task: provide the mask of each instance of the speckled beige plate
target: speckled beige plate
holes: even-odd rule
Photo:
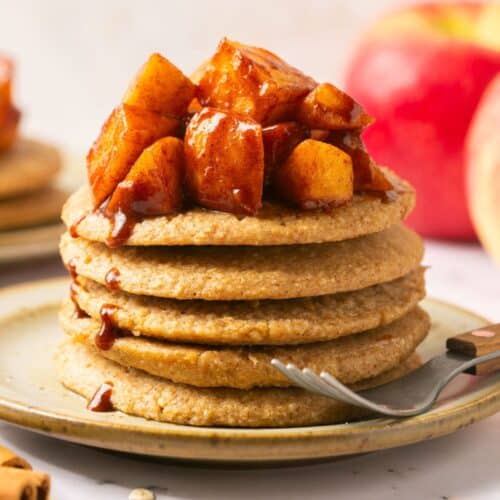
[[[61,387],[56,379],[52,358],[55,347],[63,335],[57,323],[57,303],[67,292],[68,281],[52,280],[0,290],[0,418],[5,420],[57,438],[101,448],[168,459],[253,465],[262,465],[326,459],[408,444],[450,433],[500,410],[500,375],[482,379],[463,375],[450,386],[437,407],[425,415],[403,420],[380,418],[350,424],[278,429],[255,429],[201,428],[157,423],[118,413],[99,414],[86,411],[84,400]],[[445,337],[483,325],[486,320],[472,313],[438,301],[428,300],[423,304],[433,318],[433,330],[419,351],[426,358],[443,350]],[[471,391],[464,395],[466,387]]]
[[[64,230],[64,226],[58,222],[55,223],[21,229],[0,231],[0,263],[16,261],[31,258],[42,257],[57,253],[60,237]]]
[[[33,258],[43,257],[57,253],[60,237],[63,232],[63,226],[61,222],[55,220],[55,222],[18,229],[4,230],[0,231],[0,264],[10,262]],[[85,177],[85,170],[82,166],[84,163],[84,155],[77,152],[60,150],[63,166],[55,186],[65,191],[70,192],[83,182]]]

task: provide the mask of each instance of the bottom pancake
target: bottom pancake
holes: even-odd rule
[[[253,427],[286,427],[337,423],[358,419],[369,414],[366,410],[355,407],[296,388],[275,388],[244,390],[221,388],[200,388],[168,382],[135,369],[125,368],[100,356],[83,345],[72,341],[66,341],[60,347],[56,357],[56,362],[60,380],[66,387],[90,400],[96,391],[105,382],[112,384],[111,402],[114,408],[125,413],[157,421],[188,425],[206,426]],[[398,379],[421,365],[419,357],[415,354],[400,366],[375,378],[368,379],[353,386],[355,390],[370,388]]]
[[[430,319],[426,312],[418,307],[388,325],[354,335],[330,341],[288,346],[266,346],[228,347],[204,345],[193,345],[160,341],[130,335],[115,339],[99,351],[100,355],[127,367],[132,367],[171,381],[201,387],[229,387],[243,389],[258,387],[289,386],[289,381],[270,364],[274,357],[302,368],[307,366],[317,372],[324,370],[348,384],[379,375],[397,366],[410,356],[425,337],[430,327]],[[62,327],[70,336],[94,350],[101,323],[91,318],[75,318],[75,307],[68,298],[63,304],[59,317]],[[104,323],[109,325],[110,318]]]

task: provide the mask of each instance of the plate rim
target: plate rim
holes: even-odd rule
[[[69,441],[112,450],[159,457],[218,462],[281,462],[301,460],[314,460],[405,445],[453,432],[473,422],[491,415],[500,410],[500,382],[496,390],[491,387],[480,390],[478,394],[456,406],[448,403],[422,415],[403,420],[380,418],[354,423],[301,427],[252,429],[248,428],[200,427],[167,424],[164,428],[149,428],[140,424],[86,418],[19,402],[0,395],[0,419],[33,431]],[[10,285],[0,290],[0,298],[45,288],[62,286],[70,281],[66,276]],[[486,324],[490,321],[483,316],[460,306],[439,299],[427,298],[426,302],[453,310]],[[53,298],[47,296],[44,301],[34,306],[17,307],[15,311],[0,313],[1,322],[14,320],[17,313],[31,309],[35,311],[50,306],[56,307]],[[290,453],[276,455],[268,448],[285,444],[289,445]],[[202,442],[209,445],[206,455],[192,449]],[[248,452],[249,444],[256,449],[250,455],[240,458],[236,456],[238,452]],[[116,438],[123,437],[124,433],[133,436],[132,443],[122,442]],[[133,443],[142,439],[149,441],[147,450]],[[166,438],[171,450],[161,445]],[[294,448],[306,445],[306,449],[298,451]],[[321,444],[322,452],[318,453],[317,446]],[[231,447],[224,452],[223,447]]]

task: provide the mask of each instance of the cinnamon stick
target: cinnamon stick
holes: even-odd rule
[[[30,470],[32,469],[31,465],[25,460],[17,455],[12,451],[4,447],[0,446],[0,466],[6,467],[10,467],[23,469]]]
[[[0,467],[0,498],[3,500],[48,500],[50,489],[50,479],[49,475],[35,471],[9,467]]]

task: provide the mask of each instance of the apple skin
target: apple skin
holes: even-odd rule
[[[467,41],[413,32],[409,34],[400,33],[381,37],[368,34],[355,53],[346,76],[346,89],[377,121],[364,132],[363,138],[370,153],[378,163],[390,167],[413,184],[417,192],[417,207],[407,220],[408,224],[424,236],[451,239],[474,239],[475,233],[468,212],[465,190],[465,138],[470,122],[484,89],[500,68],[500,52]]]
[[[468,201],[471,215],[478,235],[485,248],[486,248],[500,265],[500,135],[499,131],[500,117],[500,74],[489,84],[481,100],[469,130],[466,143],[467,185]]]

